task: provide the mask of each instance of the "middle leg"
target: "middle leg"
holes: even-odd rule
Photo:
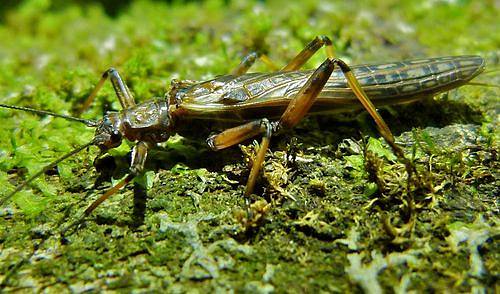
[[[251,53],[244,57],[240,63],[237,68],[234,69],[231,73],[232,75],[239,76],[244,74],[247,73],[251,66],[255,63],[257,59],[259,59],[268,67],[273,71],[277,71],[279,69],[278,68],[274,63],[267,55],[256,52],[251,52]]]
[[[278,131],[285,128],[291,128],[298,124],[308,112],[331,75],[335,66],[339,67],[343,73],[349,86],[364,107],[374,119],[381,134],[394,150],[400,150],[395,147],[395,141],[392,133],[387,125],[376,109],[347,64],[341,60],[334,57],[332,42],[327,36],[318,36],[305,47],[282,71],[289,71],[299,69],[324,45],[328,57],[315,71],[309,78],[299,91],[297,95],[291,100],[285,111],[277,122],[270,123],[265,119],[250,122],[241,126],[229,129],[207,139],[207,142],[212,149],[217,150],[223,149],[240,143],[259,134],[263,134],[262,142],[248,179],[245,193],[245,197],[251,194],[257,177],[262,165],[269,143],[270,138],[274,132]],[[256,54],[247,61],[244,60],[240,65],[242,73],[246,72],[258,56]]]
[[[327,36],[321,35],[314,39],[296,56],[284,67],[280,71],[288,71],[297,70],[301,68],[320,48],[324,46],[327,55],[329,59],[334,59],[333,43]],[[272,72],[280,70],[270,58],[266,55],[261,53],[256,52],[252,52],[244,57],[238,66],[230,73],[233,75],[239,76],[246,73],[255,62],[259,59],[270,68]]]
[[[274,132],[287,128],[291,128],[298,124],[307,113],[328,80],[336,65],[342,70],[350,87],[366,109],[374,119],[383,137],[389,144],[394,145],[394,138],[391,131],[376,110],[373,104],[368,98],[348,66],[341,59],[331,59],[327,58],[309,78],[289,104],[279,120],[273,123],[269,123],[267,119],[253,121],[238,127],[232,128],[210,137],[207,142],[212,149],[217,150],[223,149],[240,143],[259,134],[264,134],[260,148],[250,174],[245,192],[245,196],[251,195],[254,185],[264,159],[264,156],[269,144],[269,139]]]
[[[256,157],[254,161],[248,178],[244,195],[249,196],[253,191],[257,177],[264,161],[265,154],[269,146],[270,138],[275,131],[284,128],[290,128],[297,124],[307,113],[310,108],[328,80],[333,70],[335,62],[328,58],[309,78],[295,97],[290,103],[279,121],[270,123],[268,119],[262,119],[249,122],[243,125],[228,129],[216,135],[209,137],[207,140],[208,145],[215,150],[220,150],[235,145],[263,133],[263,137]]]

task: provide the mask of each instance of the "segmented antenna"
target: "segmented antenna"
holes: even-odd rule
[[[475,82],[469,82],[465,85],[472,86],[478,86],[485,87],[496,88],[500,88],[500,85],[488,84],[489,83]]]
[[[96,127],[98,123],[96,121],[73,117],[71,116],[60,114],[48,111],[35,109],[26,107],[16,106],[4,104],[0,104],[0,107],[8,108],[11,109],[24,111],[34,113],[40,115],[48,115],[61,118],[68,120],[76,121],[84,124],[90,127]]]
[[[78,153],[84,149],[90,146],[96,144],[94,143],[96,142],[92,141],[90,142],[80,146],[69,152],[45,166],[44,168],[33,175],[20,185],[16,187],[16,189],[7,195],[7,196],[2,199],[0,199],[0,206],[1,206],[17,193],[20,191],[38,177],[54,167],[61,162],[66,159]]]

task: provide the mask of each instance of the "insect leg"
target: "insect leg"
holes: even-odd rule
[[[359,82],[352,72],[349,66],[343,61],[339,59],[334,59],[334,62],[339,66],[345,77],[349,86],[363,106],[372,117],[377,125],[379,131],[384,138],[390,145],[394,145],[395,140],[393,135],[390,129],[384,120],[377,111],[374,105],[369,98],[361,86]]]
[[[101,78],[89,96],[85,101],[79,112],[82,113],[90,107],[96,96],[98,92],[102,87],[107,79],[109,77],[114,89],[117,96],[123,109],[126,109],[130,107],[135,105],[135,101],[133,96],[127,86],[123,81],[121,77],[118,72],[114,68],[110,68],[102,74]]]
[[[347,81],[349,86],[365,108],[375,121],[383,137],[392,145],[394,138],[389,128],[381,116],[377,112],[375,107],[368,97],[349,67],[346,63],[339,59],[334,58],[333,46],[331,41],[327,36],[319,35],[312,41],[291,61],[281,71],[299,70],[310,58],[313,55],[324,45],[329,60],[332,60],[332,69],[335,64],[339,66],[343,73]],[[315,99],[310,95],[304,95],[312,97],[299,98],[303,94],[301,90],[297,96],[290,103],[287,109],[280,120],[280,126],[290,127],[299,122],[302,117],[306,114],[312,105]],[[312,86],[311,89],[322,90],[324,83],[319,86]],[[310,79],[303,87],[304,90],[309,84]],[[297,102],[299,111],[295,110]],[[296,112],[293,114],[286,114],[289,112]],[[324,66],[324,64],[319,67]],[[315,72],[312,76],[316,74]],[[327,78],[330,76],[331,72]]]
[[[334,59],[334,55],[333,46],[331,40],[326,36],[322,35],[318,36],[312,41],[291,61],[283,68],[282,67],[281,71],[288,71],[297,70],[301,68],[310,58],[313,55],[324,45],[327,55],[330,59]],[[244,74],[245,74],[258,58],[263,62],[273,71],[277,71],[280,69],[272,61],[267,55],[255,52],[251,52],[251,53],[244,57],[238,67],[234,69],[230,74],[238,76]]]
[[[320,35],[313,40],[294,58],[284,67],[280,71],[288,71],[297,70],[301,68],[310,58],[313,55],[324,45],[327,55],[330,59],[334,59],[334,55],[333,46],[331,40],[326,36]],[[262,61],[273,71],[278,71],[279,69],[271,60],[267,55],[256,53],[258,52],[252,52],[244,57],[238,67],[233,70],[231,74],[238,76],[246,73],[249,69],[255,62],[258,57]]]
[[[260,146],[256,156],[253,162],[252,168],[249,175],[246,186],[244,196],[248,196],[252,193],[259,173],[262,167],[265,157],[266,152],[269,147],[270,139],[272,135],[272,126],[267,119],[263,120],[262,119],[262,123],[265,127],[265,132],[264,132]]]
[[[228,129],[218,134],[210,136],[207,140],[207,144],[214,150],[219,150],[227,148],[242,142],[264,132],[266,128],[268,121],[267,119],[261,119],[252,121],[242,125]]]
[[[261,119],[239,126],[226,130],[219,134],[210,137],[207,142],[212,149],[218,150],[232,146],[257,135],[260,133],[264,134],[261,144],[249,176],[245,192],[245,196],[250,195],[253,190],[257,176],[261,168],[264,157],[269,145],[270,138],[274,130],[273,125],[266,119]],[[334,68],[334,61],[327,59],[311,76],[306,83],[301,89],[295,98],[291,101],[278,123],[277,128],[290,128],[294,126],[305,116],[312,105],[315,99],[327,81]]]
[[[278,124],[278,129],[285,128],[291,128],[298,124],[302,118],[306,115],[310,108],[328,80],[335,66],[335,60],[326,59],[313,73],[295,96],[290,102],[281,117]]]
[[[252,193],[257,177],[262,165],[267,150],[269,145],[270,138],[273,132],[273,125],[268,120],[264,118],[247,123],[243,125],[228,129],[216,135],[211,136],[207,140],[208,145],[215,150],[220,150],[235,145],[255,136],[259,134],[263,134],[263,136],[258,153],[253,163],[247,183],[244,196],[248,196]]]
[[[132,151],[132,159],[131,163],[130,170],[131,173],[136,175],[140,173],[144,170],[144,166],[147,158],[148,150],[151,147],[152,143],[150,143],[143,141],[139,141],[134,147]]]
[[[134,175],[130,174],[128,174],[124,179],[110,189],[104,194],[92,203],[84,212],[84,217],[90,215],[91,212],[96,208],[103,202],[109,198],[111,196],[127,185],[134,177]]]
[[[254,121],[226,130],[219,134],[209,137],[207,141],[208,145],[214,150],[218,150],[232,146],[257,135],[260,133],[264,134],[261,144],[249,176],[245,192],[245,196],[251,195],[266,152],[268,148],[270,139],[274,130],[282,128],[290,128],[294,126],[305,116],[312,105],[315,99],[326,83],[334,67],[334,61],[327,59],[311,76],[294,99],[293,98],[276,126],[266,119],[262,119]]]
[[[252,193],[256,178],[263,162],[265,153],[268,147],[270,138],[273,132],[278,131],[284,128],[291,128],[298,124],[307,113],[328,80],[336,65],[338,65],[344,74],[350,87],[366,109],[374,119],[383,137],[387,140],[389,144],[394,145],[394,138],[390,130],[371,102],[345,62],[339,59],[333,59],[327,58],[313,73],[299,91],[296,96],[292,99],[279,120],[277,124],[271,123],[266,119],[256,120],[243,125],[226,130],[219,134],[209,137],[207,142],[210,147],[215,150],[220,150],[235,145],[255,136],[260,133],[264,134],[262,142],[248,180],[245,195],[247,196]]]
[[[279,69],[272,61],[267,55],[258,53],[256,52],[251,52],[251,53],[244,57],[240,63],[237,68],[234,69],[231,73],[232,75],[239,76],[246,73],[255,62],[258,58],[259,59],[267,65],[272,71],[276,71]]]
[[[318,95],[328,80],[333,70],[335,65],[339,66],[345,77],[349,86],[365,108],[375,121],[381,134],[390,144],[394,142],[394,138],[391,131],[370,100],[347,64],[341,60],[336,58],[332,59],[328,58],[325,62],[323,62],[302,87],[296,97],[292,99],[279,120],[278,129],[283,128],[290,128],[296,125],[307,113]]]
[[[134,146],[132,153],[132,160],[130,168],[130,173],[121,181],[110,189],[104,194],[96,200],[85,210],[84,215],[86,216],[88,215],[103,202],[122,188],[126,186],[135,176],[143,171],[145,163],[147,156],[148,150],[150,146],[147,142],[141,141]]]
[[[281,71],[291,71],[300,69],[321,47],[325,46],[325,50],[329,59],[334,59],[334,54],[332,41],[325,35],[318,36],[308,44],[306,46],[300,53],[289,62],[286,66],[281,69]]]

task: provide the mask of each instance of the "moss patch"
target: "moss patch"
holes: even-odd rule
[[[147,174],[100,206],[82,225],[71,227],[87,206],[126,173],[129,146],[124,144],[112,153],[113,157],[100,160],[98,173],[92,166],[98,150],[91,148],[64,162],[0,208],[0,284],[6,290],[97,292],[101,290],[166,289],[172,292],[197,291],[296,292],[344,292],[353,288],[377,291],[469,291],[494,288],[499,271],[498,221],[498,89],[466,86],[430,100],[403,106],[386,107],[380,111],[398,136],[397,140],[432,191],[408,185],[406,172],[377,134],[370,119],[364,113],[308,118],[288,135],[274,138],[248,216],[242,195],[254,144],[213,154],[199,143],[176,136],[152,154]],[[487,1],[377,1],[365,1],[364,5],[307,0],[298,2],[226,1],[186,2],[135,1],[113,9],[93,1],[83,5],[59,1],[30,0],[0,12],[0,102],[72,114],[87,97],[103,71],[112,66],[119,70],[139,102],[165,94],[172,78],[204,80],[231,71],[243,56],[256,49],[267,53],[276,63],[284,64],[318,34],[332,37],[337,55],[352,64],[444,55],[479,54],[487,58],[487,70],[498,68],[499,35],[494,33],[499,10]],[[4,195],[56,157],[90,140],[94,132],[76,123],[0,109],[0,195]],[[110,85],[105,86],[84,118],[98,118],[107,110],[120,108]],[[499,85],[499,74],[494,72],[480,76],[477,80]],[[314,68],[325,59],[323,53],[315,55],[305,67]],[[266,66],[258,63],[252,70],[265,72]]]

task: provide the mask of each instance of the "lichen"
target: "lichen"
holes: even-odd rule
[[[378,291],[451,292],[494,291],[499,270],[498,223],[498,87],[464,86],[439,96],[406,105],[384,107],[379,110],[421,179],[409,177],[405,166],[380,137],[370,117],[363,111],[306,118],[290,132],[274,137],[249,207],[242,196],[250,162],[258,143],[251,142],[219,152],[211,152],[202,141],[176,136],[150,152],[145,174],[101,205],[87,219],[79,219],[86,207],[126,174],[132,143],[127,142],[96,161],[97,149],[92,147],[57,165],[0,208],[0,289],[7,291],[86,292],[114,291],[223,292],[327,292]],[[313,0],[292,1],[112,1],[88,1],[28,0],[4,6],[0,13],[0,102],[75,115],[105,70],[113,65],[121,74],[138,102],[161,96],[168,91],[171,79],[205,80],[231,71],[247,53],[257,50],[267,54],[277,65],[287,64],[315,35],[325,34],[333,39],[336,55],[350,64],[393,61],[445,55],[478,54],[486,58],[487,70],[476,81],[498,86],[499,34],[495,34],[499,8],[491,1],[356,1],[333,2]],[[0,109],[0,198],[52,160],[91,140],[94,131],[79,124],[59,119]],[[106,111],[121,109],[111,86],[105,85],[83,117],[97,119]],[[321,50],[304,67],[313,69],[326,58]],[[267,65],[257,62],[251,71],[269,71]]]

